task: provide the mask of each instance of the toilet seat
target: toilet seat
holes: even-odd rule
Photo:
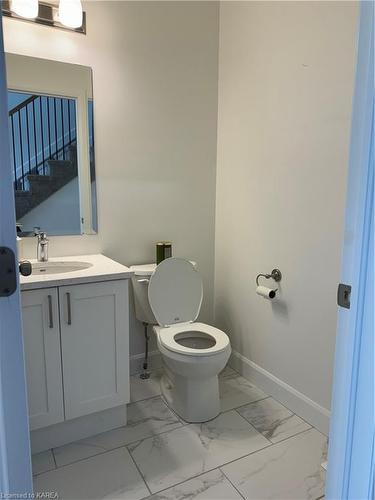
[[[212,326],[203,323],[195,322],[198,316],[202,302],[203,292],[202,279],[194,267],[189,261],[179,258],[169,258],[159,264],[150,278],[148,293],[149,303],[159,326],[154,326],[154,330],[157,334],[159,345],[168,351],[181,355],[199,357],[216,355],[228,349],[230,345],[229,337],[222,331]],[[185,345],[197,343],[196,347]],[[178,340],[177,336],[185,337]],[[213,341],[214,345],[209,344]],[[207,343],[207,347],[203,344]]]
[[[158,339],[161,345],[168,350],[176,353],[191,356],[209,356],[214,355],[226,350],[230,344],[228,336],[222,331],[212,326],[203,323],[195,322],[189,323],[182,323],[166,327],[161,327],[155,326],[154,328],[158,336]],[[193,337],[193,332],[204,334],[215,340],[215,345],[207,348],[193,348],[182,345],[175,340],[176,335],[185,333],[189,334],[190,331]]]

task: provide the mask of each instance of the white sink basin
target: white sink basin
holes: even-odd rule
[[[76,261],[60,261],[62,262],[54,261],[48,262],[40,262],[32,264],[32,274],[37,275],[45,275],[67,273],[87,269],[93,266],[92,263]]]

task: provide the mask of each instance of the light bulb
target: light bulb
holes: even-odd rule
[[[10,8],[12,12],[13,12],[19,16],[26,18],[32,19],[37,17],[39,8],[38,4],[38,0],[11,0]]]
[[[64,25],[70,28],[78,28],[82,26],[83,16],[82,5],[80,0],[60,0],[59,5],[59,21]]]

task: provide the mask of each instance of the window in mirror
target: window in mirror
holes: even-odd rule
[[[76,99],[46,95],[28,94],[8,90],[8,107],[11,154],[14,178],[16,218],[23,231],[32,231],[36,224],[49,234],[81,234],[77,158]]]

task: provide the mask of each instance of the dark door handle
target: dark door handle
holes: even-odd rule
[[[24,276],[28,276],[32,274],[32,266],[30,262],[26,260],[25,261],[21,261],[19,264],[19,270],[20,274]]]

